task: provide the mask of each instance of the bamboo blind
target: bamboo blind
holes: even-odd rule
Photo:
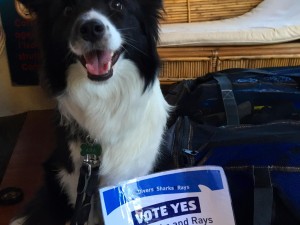
[[[165,11],[164,18],[161,23],[185,23],[217,20],[229,18],[241,15],[249,11],[253,8],[257,6],[263,0],[164,0],[164,5]]]

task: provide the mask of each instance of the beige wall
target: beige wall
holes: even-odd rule
[[[54,107],[54,102],[50,100],[39,86],[12,86],[11,84],[7,56],[5,48],[4,51],[0,52],[0,117],[5,116],[12,115],[32,110],[37,110],[50,109]]]

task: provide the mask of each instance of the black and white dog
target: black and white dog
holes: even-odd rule
[[[144,175],[150,172],[159,157],[159,150],[168,114],[169,107],[163,97],[157,77],[159,65],[159,59],[156,48],[156,44],[158,37],[158,21],[162,4],[162,0],[20,0],[24,5],[36,14],[37,32],[40,42],[43,55],[42,78],[43,84],[57,100],[58,105],[59,119],[57,130],[57,148],[45,165],[45,184],[36,197],[28,206],[21,215],[12,221],[10,225],[63,225],[69,223],[73,213],[76,199],[76,192],[80,168],[83,160],[80,147],[87,137],[91,138],[102,146],[101,163],[99,170],[99,186],[112,185],[124,180]],[[90,219],[88,224],[92,225],[96,223]]]

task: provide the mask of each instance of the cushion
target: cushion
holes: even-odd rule
[[[248,45],[265,44],[278,43],[296,40],[300,38],[300,7],[299,0],[264,0],[255,8],[243,15],[233,18],[215,21],[188,23],[166,24],[161,25],[160,41],[159,46],[186,46],[229,45]]]

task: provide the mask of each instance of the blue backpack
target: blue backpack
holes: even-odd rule
[[[228,181],[236,223],[238,225],[300,225],[300,67],[284,67],[282,68],[248,69],[236,69],[226,70],[193,80],[182,81],[171,87],[166,96],[168,102],[178,108],[171,114],[166,135],[166,141],[162,148],[172,156],[172,164],[174,168],[188,167],[198,165],[221,165],[225,171]]]

